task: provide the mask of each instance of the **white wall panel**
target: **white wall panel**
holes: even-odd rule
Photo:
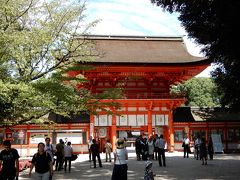
[[[136,115],[128,115],[128,125],[131,126],[137,126],[137,121],[136,123],[137,118]]]

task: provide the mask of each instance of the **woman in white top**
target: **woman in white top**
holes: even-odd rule
[[[66,146],[64,146],[64,150],[65,160],[64,159],[65,163],[64,167],[65,173],[67,169],[67,163],[70,165],[68,167],[70,168],[68,169],[70,173],[71,169],[71,159],[73,152],[73,150],[71,146],[71,142],[69,141],[68,141]]]
[[[154,144],[153,139],[154,138],[150,137],[147,143],[148,145],[148,151],[149,159],[152,160],[154,159]]]
[[[112,176],[112,180],[127,180],[127,175],[128,165],[127,167],[128,154],[127,150],[124,145],[124,139],[118,139],[117,144],[117,148],[115,152],[114,153],[114,166]]]

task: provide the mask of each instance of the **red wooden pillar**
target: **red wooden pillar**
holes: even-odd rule
[[[174,134],[173,123],[173,119],[172,110],[173,109],[169,110],[168,117],[168,119],[169,123],[168,121],[169,125],[169,151],[172,152],[174,151]]]
[[[152,126],[152,103],[151,101],[148,109],[148,137],[152,136],[153,135]]]
[[[114,112],[112,116],[112,120],[111,133],[112,142],[113,148],[114,150],[116,147],[116,133],[117,135],[116,128],[116,117],[115,113],[116,115],[115,110],[113,110]]]

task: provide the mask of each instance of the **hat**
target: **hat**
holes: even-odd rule
[[[125,147],[124,144],[124,139],[118,139],[116,145],[118,149],[121,149]]]
[[[150,161],[146,161],[145,164],[145,168],[148,169],[152,167],[152,162]]]

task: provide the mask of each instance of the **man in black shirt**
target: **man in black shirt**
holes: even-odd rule
[[[95,139],[92,140],[93,143],[90,148],[91,152],[94,165],[94,168],[96,168],[96,157],[97,157],[99,165],[99,167],[103,167],[102,166],[99,150],[99,145],[97,144]]]
[[[0,156],[0,168],[2,168],[1,172],[0,173],[0,179],[3,180],[14,180],[16,176],[17,178],[19,174],[19,155],[17,150],[13,148],[11,148],[11,144],[9,140],[5,140],[3,143],[3,145],[5,149],[1,151]]]

